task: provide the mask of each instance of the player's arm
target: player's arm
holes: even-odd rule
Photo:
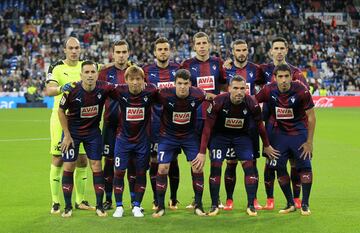
[[[220,59],[220,63],[219,67],[220,71],[219,82],[219,89],[221,93],[223,92],[227,92],[228,88],[226,73],[224,66],[224,62]]]
[[[305,111],[308,119],[308,130],[307,141],[303,144],[300,146],[299,150],[303,150],[300,157],[304,159],[304,160],[312,157],[313,145],[314,129],[315,131],[316,120],[314,108],[312,108]]]
[[[210,137],[212,129],[216,121],[218,113],[217,108],[216,109],[213,107],[213,103],[210,103],[210,104],[207,110],[207,115],[202,133],[201,139],[201,143],[199,152],[196,157],[192,162],[192,165],[197,169],[202,169],[204,165],[205,161],[205,156],[206,150]]]
[[[260,105],[254,101],[255,102],[251,103],[252,107],[252,113],[254,117],[254,119],[257,125],[258,131],[264,146],[264,152],[268,155],[270,159],[277,159],[280,155],[280,151],[277,150],[273,148],[270,144],[269,140],[264,124],[262,120],[262,116],[261,109]]]
[[[71,136],[68,126],[68,122],[65,112],[67,108],[67,95],[64,95],[61,100],[60,103],[60,105],[58,111],[59,120],[63,130],[64,136],[64,137],[61,144],[61,151],[64,152],[69,151],[67,150],[71,147],[70,146],[74,147],[74,142]]]

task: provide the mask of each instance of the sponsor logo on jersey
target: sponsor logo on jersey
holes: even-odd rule
[[[80,117],[83,118],[92,118],[98,115],[99,106],[97,105],[93,105],[95,106],[81,107],[80,112]]]
[[[157,85],[158,89],[159,88],[174,87],[175,85],[175,83],[173,82],[158,82]]]
[[[233,118],[225,118],[225,127],[228,128],[240,129],[243,128],[244,120],[245,119]]]
[[[189,123],[191,118],[191,112],[173,112],[173,123],[182,125],[185,124]]]
[[[294,117],[293,109],[291,108],[287,108],[275,107],[276,117],[276,119],[293,119]]]
[[[197,77],[197,87],[201,88],[206,91],[209,90],[215,90],[215,81],[214,76],[200,76],[202,77]]]
[[[145,108],[143,107],[127,107],[126,110],[126,120],[129,121],[139,121],[144,120],[145,112]]]

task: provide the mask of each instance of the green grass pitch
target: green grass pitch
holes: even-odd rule
[[[238,165],[238,181],[235,191],[234,199],[235,209],[230,212],[222,211],[218,217],[199,217],[184,208],[190,203],[193,194],[190,176],[190,169],[183,156],[180,156],[180,185],[178,193],[178,198],[181,202],[179,210],[175,211],[168,210],[165,216],[160,219],[152,219],[151,214],[151,190],[149,181],[147,190],[142,204],[145,209],[145,217],[141,219],[134,219],[129,208],[125,208],[125,216],[121,219],[116,219],[111,216],[113,211],[109,211],[109,216],[105,218],[96,217],[94,212],[74,210],[72,219],[63,219],[59,215],[53,216],[49,214],[51,204],[49,182],[50,157],[49,152],[49,126],[50,110],[44,109],[30,109],[0,110],[0,232],[87,232],[208,232],[351,232],[360,232],[360,206],[359,202],[360,192],[359,180],[360,154],[359,131],[360,108],[340,108],[336,109],[316,109],[317,123],[315,135],[313,164],[314,180],[310,201],[312,215],[308,217],[301,216],[299,211],[282,217],[277,211],[285,205],[285,199],[276,183],[275,188],[275,201],[276,209],[272,211],[259,211],[258,217],[250,217],[245,214],[245,201],[246,197],[243,182],[243,172]],[[258,196],[259,201],[263,204],[265,200],[263,176],[263,169],[264,159],[260,159],[259,163],[260,177]],[[208,188],[209,160],[205,166],[205,179],[204,206],[207,211],[210,207],[210,197]],[[87,187],[87,198],[91,204],[95,202],[91,178]],[[125,203],[129,203],[129,193],[127,185],[124,193]],[[225,190],[222,182],[220,198],[225,201]]]

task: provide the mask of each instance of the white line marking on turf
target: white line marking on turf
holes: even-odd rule
[[[0,142],[19,142],[34,141],[47,141],[51,139],[49,138],[24,138],[20,139],[0,139]]]
[[[51,120],[0,120],[0,122],[48,122]]]

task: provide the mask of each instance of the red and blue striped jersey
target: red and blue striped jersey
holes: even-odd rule
[[[114,91],[110,93],[110,97],[119,102],[121,114],[120,112],[121,116],[117,130],[117,137],[125,138],[127,140],[131,143],[138,143],[148,137],[150,133],[150,129],[151,107],[154,102],[157,95],[157,88],[152,84],[146,84],[145,88],[139,95],[134,95],[130,93],[128,85],[124,84],[122,85],[118,85]]]
[[[183,138],[195,132],[196,116],[196,112],[198,107],[205,99],[206,95],[205,91],[199,88],[195,87],[190,87],[189,96],[183,99],[177,97],[175,87],[170,88],[159,89],[158,101],[163,107],[163,111],[161,117],[160,136],[172,136],[178,138]]]
[[[275,76],[273,73],[275,66],[273,63],[270,63],[266,64],[261,64],[260,67],[262,71],[263,77],[259,82],[260,85],[264,85],[269,83],[275,81]],[[304,84],[307,88],[308,89],[309,89],[309,85],[301,70],[298,68],[290,64],[288,64],[291,70],[291,72],[292,80],[295,81],[297,80]]]
[[[65,110],[69,110],[66,113],[68,121],[68,125],[71,135],[84,136],[88,136],[92,134],[100,133],[99,124],[101,117],[103,108],[105,101],[110,93],[115,90],[115,85],[107,82],[101,81],[96,81],[96,86],[94,90],[90,92],[85,91],[81,85],[82,81],[75,83],[75,87],[67,94],[64,94],[60,102],[59,107]]]
[[[223,62],[220,58],[216,57],[211,57],[206,61],[201,61],[195,57],[185,60],[181,66],[181,68],[187,69],[191,75],[191,81],[193,86],[198,87],[206,91],[207,93],[220,94],[220,84],[226,84],[226,77],[225,70],[223,67]],[[206,119],[206,110],[209,105],[206,100],[199,108],[197,113],[200,119]]]
[[[229,82],[231,78],[235,76],[235,75],[239,75],[246,79],[246,83],[247,89],[246,94],[253,95],[257,94],[256,93],[255,86],[262,82],[260,81],[263,77],[262,71],[259,65],[256,64],[251,62],[247,62],[247,65],[242,68],[238,68],[234,64],[231,69],[225,69],[227,82]]]
[[[110,98],[108,98],[105,103],[104,122],[107,126],[114,128],[117,128],[118,122],[120,118],[120,114],[119,109],[120,111],[119,103]],[[107,68],[100,71],[98,79],[101,80],[109,82],[115,84],[125,84],[125,73],[126,69],[123,70],[116,68],[114,64],[113,66]]]
[[[297,81],[292,81],[290,90],[283,93],[279,91],[278,87],[276,82],[273,82],[264,86],[264,87],[256,96],[257,101],[260,103],[265,102],[269,107],[270,111],[270,115],[269,119],[267,123],[267,128],[273,128],[279,132],[284,134],[291,135],[297,135],[303,133],[307,130],[307,119],[306,110],[313,108],[314,104],[310,93],[305,86],[301,83]]]

